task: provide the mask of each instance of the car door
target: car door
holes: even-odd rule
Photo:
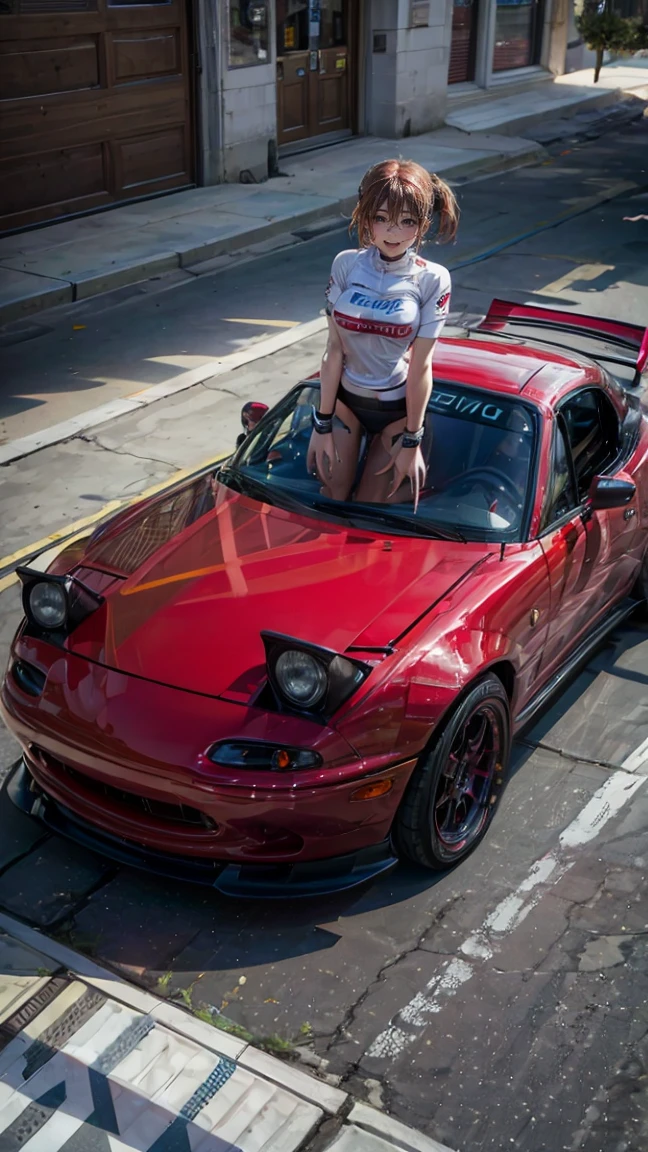
[[[624,545],[624,509],[596,512],[588,499],[589,488],[595,476],[609,473],[618,459],[621,440],[619,419],[615,408],[601,388],[581,388],[567,396],[558,409],[552,434],[550,478],[542,514],[541,543],[548,563],[551,592],[551,620],[544,652],[543,669],[548,676],[556,669],[590,626],[618,596],[626,567],[620,552]]]
[[[592,479],[601,474],[631,479],[625,468],[628,452],[624,455],[619,413],[602,388],[592,387],[578,390],[568,396],[558,408],[553,433],[550,479],[542,516],[541,541],[548,563],[551,591],[551,618],[543,662],[544,671],[550,675],[595,621],[629,590],[637,570],[640,545],[636,498],[626,507],[602,511],[593,509],[588,496]]]
[[[624,407],[619,409],[613,402],[608,392],[600,388],[581,389],[560,406],[560,412],[565,422],[573,463],[579,502],[584,520],[591,525],[589,559],[593,569],[590,575],[590,588],[606,609],[631,588],[638,570],[642,537],[639,525],[637,493],[628,505],[610,509],[594,511],[588,498],[592,481],[598,474],[633,482],[633,448],[637,438],[624,436]]]
[[[563,651],[571,645],[579,629],[584,598],[581,594],[585,591],[589,576],[594,542],[591,535],[593,528],[583,518],[579,506],[566,429],[563,421],[557,417],[552,435],[550,473],[542,514],[540,542],[546,557],[551,593],[550,620],[542,663],[543,670],[549,675],[561,661]]]

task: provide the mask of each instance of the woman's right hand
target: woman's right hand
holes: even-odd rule
[[[340,463],[340,459],[332,433],[320,434],[313,429],[307,454],[307,470],[309,474],[316,473],[321,481],[325,483],[329,481],[332,475],[334,463]]]

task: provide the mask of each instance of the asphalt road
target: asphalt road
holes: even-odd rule
[[[434,878],[404,866],[371,887],[334,899],[268,905],[226,900],[211,893],[144,877],[42,833],[0,797],[0,906],[132,977],[195,1008],[213,1006],[275,1050],[290,1041],[304,1059],[340,1077],[353,1092],[463,1152],[644,1152],[648,1144],[648,903],[645,878],[648,861],[648,625],[638,618],[619,631],[515,748],[512,776],[494,828],[474,855],[454,872]],[[479,312],[494,294],[564,304],[579,310],[648,321],[648,223],[628,224],[621,218],[648,210],[647,121],[611,136],[563,147],[550,163],[462,187],[462,238],[450,264],[525,234],[526,239],[455,271],[453,309]],[[241,399],[273,397],[317,361],[322,338],[313,340],[103,427],[96,436],[79,438],[1,469],[3,553],[25,546],[111,500],[126,498],[231,445]],[[93,353],[76,343],[69,362],[85,381],[98,374],[103,359],[116,376],[127,359],[138,379],[152,356],[169,357],[193,324],[197,341],[210,339],[209,355],[230,337],[225,317],[310,319],[317,313],[331,258],[345,240],[339,231],[219,275],[209,287],[198,281],[97,311]],[[58,382],[42,399],[50,421],[58,420],[67,393],[55,359],[60,333],[55,330],[8,348],[16,411],[39,369]],[[0,643],[7,644],[20,608],[15,584],[0,591]],[[0,743],[0,770],[6,774],[16,751],[6,733]],[[562,224],[546,228],[560,213],[572,213]]]

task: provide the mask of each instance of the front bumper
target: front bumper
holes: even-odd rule
[[[12,801],[20,810],[42,822],[47,828],[95,852],[99,852],[120,863],[175,880],[188,881],[211,887],[228,896],[267,898],[279,898],[334,894],[372,880],[393,868],[398,862],[389,837],[377,844],[346,854],[322,860],[305,860],[292,863],[231,863],[198,857],[182,856],[158,851],[110,834],[88,823],[47,794],[28,771],[25,761],[20,760],[7,781],[7,792]]]
[[[396,863],[390,842],[392,823],[416,761],[395,759],[393,731],[371,757],[362,757],[336,730],[308,720],[174,689],[111,670],[27,636],[18,636],[11,657],[41,671],[42,683],[31,687],[10,668],[0,691],[0,713],[23,749],[23,762],[10,781],[9,792],[14,803],[59,833],[120,862],[164,876],[207,884],[225,892],[263,896],[340,891],[378,875]],[[289,773],[227,769],[210,762],[205,750],[220,740],[249,739],[319,750],[324,761],[320,767]],[[357,790],[390,779],[388,794],[359,796]]]
[[[393,731],[386,729],[385,746],[364,758],[335,730],[308,720],[174,689],[116,672],[26,636],[17,639],[12,657],[41,670],[45,681],[40,692],[29,694],[10,669],[0,692],[0,713],[22,748],[27,768],[42,792],[79,825],[112,844],[134,846],[134,851],[150,858],[169,857],[198,862],[214,871],[225,865],[263,867],[299,865],[350,857],[386,842],[415,761],[396,758]],[[210,762],[204,750],[220,740],[250,739],[318,750],[324,759],[321,767],[290,773],[225,769]],[[357,800],[357,788],[389,777],[393,788],[385,795]]]

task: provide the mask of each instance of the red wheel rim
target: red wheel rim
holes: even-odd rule
[[[432,816],[434,830],[442,847],[450,854],[455,854],[471,845],[483,829],[493,802],[493,785],[501,766],[504,736],[501,716],[493,704],[485,703],[476,707],[456,733],[434,796]]]

